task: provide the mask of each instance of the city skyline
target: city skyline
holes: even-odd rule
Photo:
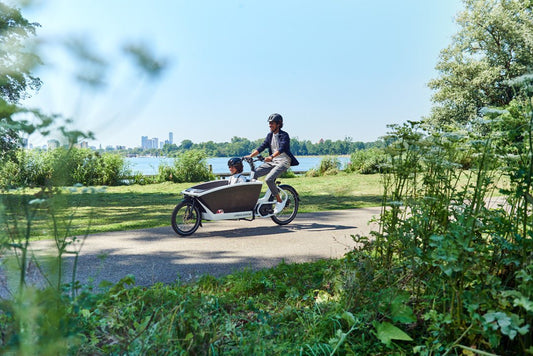
[[[111,150],[134,149],[140,148],[145,150],[152,149],[162,149],[165,144],[173,144],[180,146],[183,141],[178,143],[173,141],[173,132],[168,132],[168,140],[160,141],[159,137],[154,137],[150,138],[147,136],[140,136],[140,144],[131,146],[119,144],[110,144],[105,146],[99,145],[90,145],[89,140],[82,140],[74,145],[75,147],[82,148],[89,148],[95,150],[101,149],[104,150]],[[45,144],[34,145],[34,144],[26,138],[22,138],[22,147],[31,149],[36,148],[44,149],[55,148],[62,146],[66,147],[66,143],[56,139],[47,139]],[[328,140],[335,141],[343,141],[349,138],[351,142],[362,142],[369,143],[377,141],[366,141],[354,140],[348,137],[347,137],[342,140],[336,140],[328,138],[321,138],[316,141],[301,139],[304,141],[309,141],[314,144],[317,144]],[[191,141],[195,144],[201,144],[209,141]],[[218,141],[214,143],[224,143],[231,142],[231,140],[227,140],[223,141]],[[254,139],[250,139],[250,141],[260,140],[264,138],[259,137]]]
[[[158,137],[148,138],[148,136],[141,136],[141,148],[144,149],[154,149],[152,148],[161,149],[166,144],[173,144],[173,132],[169,132],[168,135],[168,140],[167,140],[160,142]]]

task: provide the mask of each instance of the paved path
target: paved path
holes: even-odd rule
[[[135,275],[137,285],[147,286],[157,282],[172,283],[177,279],[187,281],[204,274],[219,276],[246,268],[257,269],[272,267],[283,261],[288,263],[312,261],[319,259],[340,257],[355,246],[352,235],[367,235],[374,227],[369,224],[369,220],[380,212],[380,208],[364,208],[360,209],[301,214],[287,226],[279,226],[269,219],[257,219],[253,221],[232,221],[206,222],[191,237],[180,237],[169,227],[97,234],[88,236],[81,249],[78,265],[78,279],[83,283],[91,282],[96,286],[103,279],[115,283],[128,274]],[[39,253],[50,247],[50,241],[40,241],[32,244],[34,250]],[[72,257],[67,257],[66,271],[71,271]],[[0,290],[5,280],[0,271]]]

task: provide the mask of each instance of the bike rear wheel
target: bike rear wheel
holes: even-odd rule
[[[174,231],[178,234],[182,236],[187,236],[193,234],[198,228],[200,224],[201,220],[201,215],[199,210],[197,206],[191,201],[183,201],[175,207],[172,213],[171,220],[171,224]]]
[[[296,216],[298,211],[299,205],[299,198],[298,194],[295,189],[291,186],[287,185],[280,185],[279,188],[287,195],[287,199],[286,204],[283,210],[277,214],[270,217],[274,222],[280,225],[285,225],[290,223]],[[280,194],[284,194],[281,191]]]

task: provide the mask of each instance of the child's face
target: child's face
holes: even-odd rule
[[[237,171],[236,167],[234,166],[229,166],[229,170],[231,174],[235,174]]]

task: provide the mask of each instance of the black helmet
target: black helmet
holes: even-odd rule
[[[283,118],[280,114],[276,113],[269,115],[268,121],[269,123],[271,122],[275,122],[279,124],[281,129],[282,126],[283,128]]]
[[[243,170],[242,158],[235,157],[228,160],[228,167],[234,167],[237,169],[238,173],[241,173]]]

